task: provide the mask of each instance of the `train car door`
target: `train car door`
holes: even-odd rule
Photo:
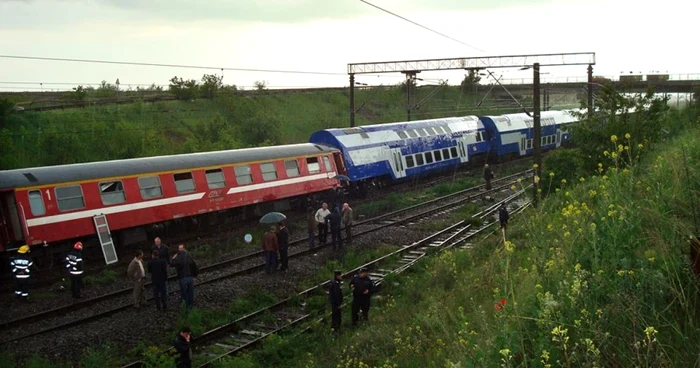
[[[2,232],[7,238],[6,242],[20,241],[23,237],[17,205],[15,199],[14,192],[3,192],[1,198],[0,209],[8,211],[2,214],[2,228],[3,228]]]
[[[527,137],[525,134],[521,134],[521,139],[519,149],[521,157],[522,156],[526,155],[527,143]]]
[[[406,176],[405,165],[403,161],[403,157],[400,148],[393,148],[389,150],[391,156],[389,161],[396,178],[402,178]]]
[[[461,136],[458,140],[458,150],[460,158],[460,162],[463,163],[468,162],[468,141],[467,136]]]
[[[339,174],[343,175],[347,175],[347,171],[343,161],[342,158],[342,153],[340,152],[334,152],[333,155],[334,161],[336,166],[336,170]]]
[[[556,146],[557,148],[561,146],[561,130],[559,129],[557,129],[556,136],[556,142],[555,140]]]

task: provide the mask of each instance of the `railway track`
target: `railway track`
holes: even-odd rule
[[[446,172],[428,177],[393,185],[384,190],[374,191],[366,199],[350,197],[346,200],[355,207],[361,204],[375,201],[391,194],[419,191],[479,173],[481,168],[474,169],[460,168],[452,172]],[[206,227],[196,231],[174,236],[160,236],[167,239],[170,244],[187,243],[195,239],[206,239],[212,237],[212,233],[221,233],[223,229],[230,228],[231,224],[225,223]],[[35,290],[39,288],[52,286],[66,279],[66,273],[63,263],[38,272],[39,276],[32,280],[32,289]],[[106,269],[116,269],[120,267],[126,267],[132,258],[121,253],[119,262],[108,267],[103,265],[94,268],[87,268],[84,273],[84,277],[96,276]],[[10,292],[14,286],[14,280],[11,275],[5,275],[0,280],[0,291]],[[530,157],[526,157],[493,166],[496,167],[507,167],[530,161]],[[255,227],[258,219],[245,222],[241,224],[236,224],[238,228]],[[294,221],[302,218],[306,215],[301,213],[298,217],[293,215],[289,216],[289,221]],[[0,327],[4,327],[4,323],[0,323]],[[88,267],[93,263],[87,262]]]
[[[2,341],[0,345],[7,345],[31,337],[84,324],[132,308],[132,303],[116,300],[120,297],[127,298],[132,292],[133,288],[126,288],[105,295],[62,306],[0,324],[8,338]],[[520,178],[527,177],[533,170],[527,170],[512,175],[492,180],[494,186],[491,191],[482,191],[484,185],[480,185],[460,191],[396,211],[358,222],[353,225],[354,237],[365,235],[388,227],[406,223],[462,206],[469,201],[507,189]],[[198,286],[253,273],[263,270],[262,251],[257,251],[238,257],[211,264],[200,269],[200,276],[197,281]],[[295,245],[305,244],[308,238],[291,241],[289,258],[296,258],[305,256],[330,245],[319,246],[313,249],[301,249],[292,253]],[[172,281],[177,277],[170,276],[169,294],[177,294],[179,290]],[[56,316],[52,326],[49,321]]]
[[[316,311],[308,311],[304,300],[316,295],[323,295],[327,288],[329,281],[304,290],[293,296],[256,311],[227,324],[208,331],[191,341],[191,347],[198,353],[194,355],[206,357],[206,361],[198,366],[202,368],[210,368],[222,359],[233,355],[252,347],[271,335],[311,321],[320,322],[329,315],[327,314],[318,319]],[[465,243],[480,234],[484,233],[497,222],[485,222],[478,228],[464,219],[446,227],[413,244],[406,245],[393,252],[378,258],[343,274],[343,279],[352,276],[362,268],[367,268],[376,286],[380,286],[387,276],[402,273],[424,258],[444,251]],[[524,193],[527,187],[473,215],[471,218],[486,219],[499,209],[500,204],[512,202]],[[514,217],[530,205],[530,201],[522,201],[512,213]],[[135,368],[144,365],[139,360],[123,366],[121,368]],[[349,303],[350,295],[346,295],[343,306]],[[163,354],[174,354],[172,347]],[[309,330],[310,326],[301,331]]]

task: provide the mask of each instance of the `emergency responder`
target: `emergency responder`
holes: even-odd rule
[[[368,320],[368,313],[370,305],[370,298],[374,291],[374,284],[371,278],[367,274],[367,269],[363,267],[360,269],[359,274],[354,276],[350,283],[350,287],[353,293],[352,310],[352,325],[357,327],[358,321],[358,314],[360,310],[362,311],[364,320]]]
[[[25,301],[28,301],[30,277],[30,268],[33,264],[33,263],[29,254],[30,250],[27,245],[23,245],[19,249],[16,256],[12,257],[10,263],[16,283],[15,290],[15,295]]]
[[[329,297],[332,313],[332,318],[331,327],[335,335],[340,335],[341,319],[341,312],[343,297],[341,286],[342,278],[342,272],[339,270],[335,270],[333,279],[330,282],[329,293]]]
[[[82,279],[84,271],[82,253],[83,246],[81,242],[76,242],[72,251],[69,252],[66,258],[66,266],[69,271],[71,282],[71,289],[73,298],[83,298],[81,292],[83,285],[83,281]]]

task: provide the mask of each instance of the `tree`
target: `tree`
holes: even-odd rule
[[[461,83],[461,89],[462,93],[467,93],[473,90],[474,86],[478,85],[481,79],[481,78],[478,74],[478,70],[474,69],[470,69]]]
[[[3,99],[0,99],[0,129],[4,126],[7,121],[9,115],[15,105],[15,103],[9,99],[5,98],[1,98]]]
[[[177,99],[184,100],[191,100],[195,98],[197,94],[199,86],[195,80],[184,80],[175,76],[170,81],[169,89],[171,93],[173,93]]]
[[[265,81],[257,81],[254,83],[256,88],[258,91],[262,91],[267,89],[267,82]]]
[[[204,74],[202,78],[202,84],[200,88],[202,93],[202,96],[209,99],[213,99],[215,96],[223,86],[222,82],[223,76],[218,76],[214,74]]]
[[[104,79],[101,83],[101,85],[97,88],[96,92],[96,96],[99,97],[111,97],[115,96],[116,93],[118,89],[119,88],[115,85],[109,84]]]
[[[87,96],[88,92],[82,85],[73,88],[73,92],[71,92],[71,98],[80,101],[84,101]]]

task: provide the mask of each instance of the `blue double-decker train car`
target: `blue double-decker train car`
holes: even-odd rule
[[[465,116],[404,122],[339,129],[328,129],[315,132],[310,138],[310,143],[327,145],[338,148],[342,152],[347,175],[351,182],[372,182],[381,186],[390,182],[402,181],[463,164],[478,159],[486,159],[490,149],[486,128],[476,116]]]
[[[515,157],[528,156],[534,154],[534,140],[533,118],[524,113],[518,113],[495,116],[486,116],[479,118],[492,138],[490,155],[492,159],[499,160]],[[571,139],[570,135],[565,126],[577,121],[570,109],[561,111],[542,111],[541,116],[541,148],[543,152],[559,147]]]

